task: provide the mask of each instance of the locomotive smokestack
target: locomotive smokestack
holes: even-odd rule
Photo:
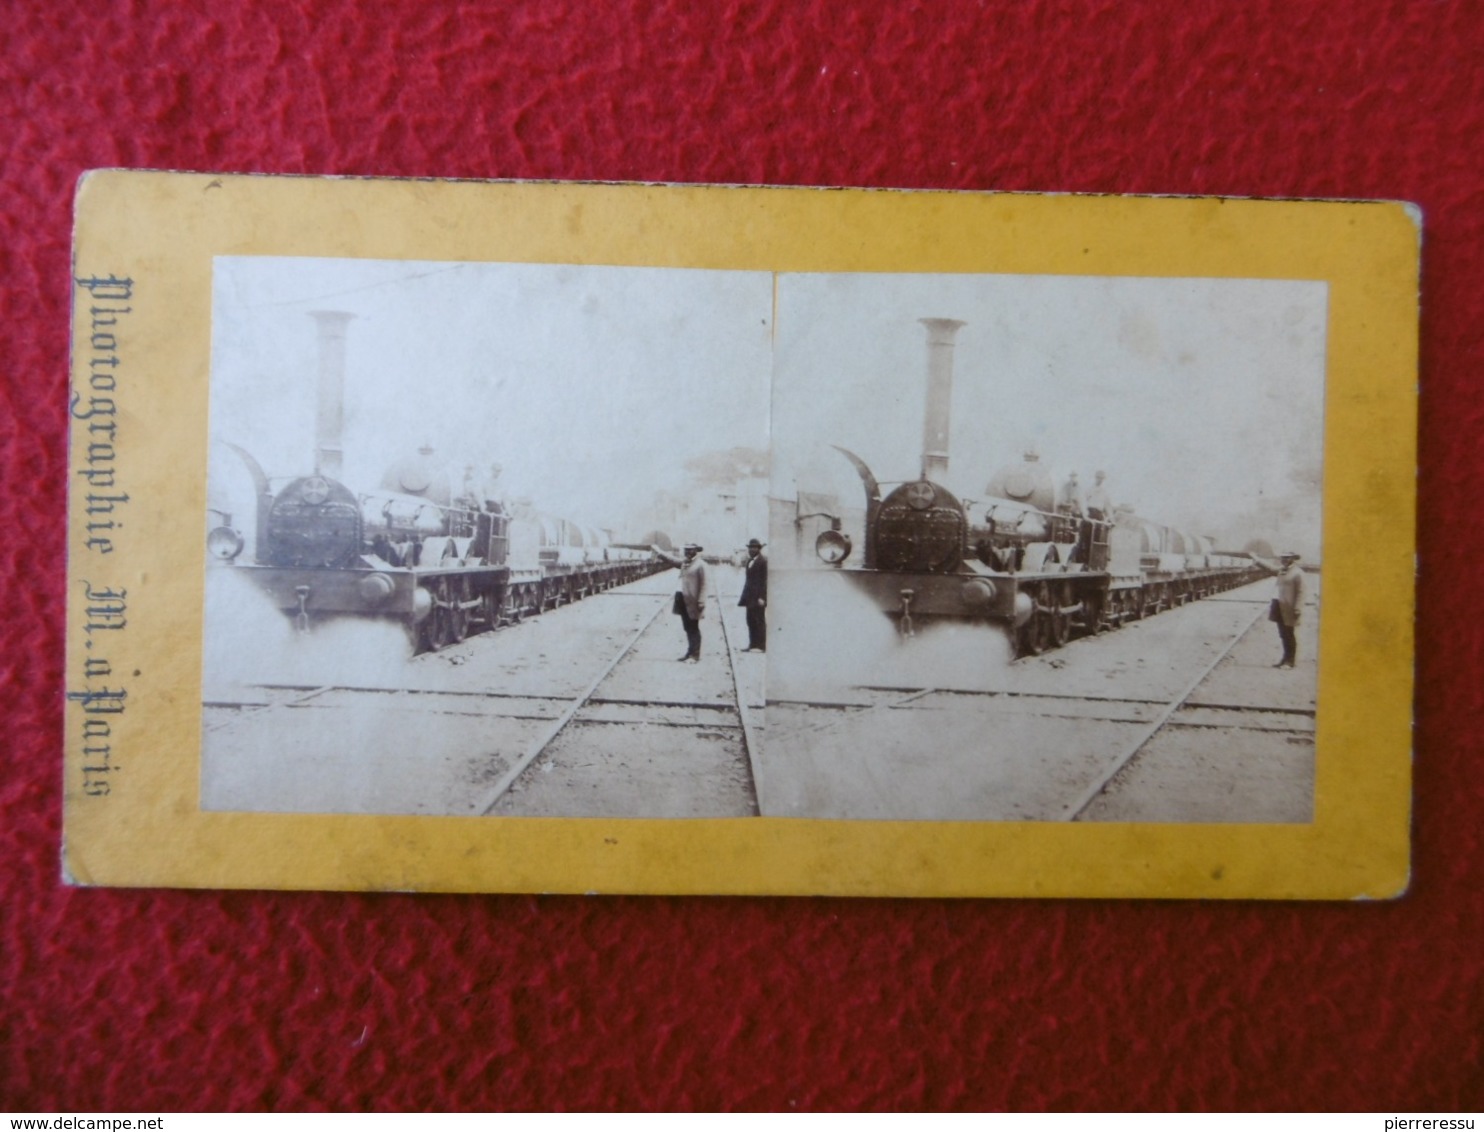
[[[928,352],[928,377],[923,439],[922,474],[924,479],[941,481],[947,471],[948,464],[955,335],[965,323],[958,320],[939,318],[923,318],[918,321],[927,328]]]
[[[342,475],[346,333],[347,324],[356,315],[340,311],[310,311],[310,315],[318,323],[319,365],[317,395],[315,465],[315,473],[337,479]]]

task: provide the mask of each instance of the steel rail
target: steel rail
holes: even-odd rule
[[[939,691],[936,687],[901,689],[910,693],[891,700],[883,701],[868,705],[838,705],[844,709],[838,716],[815,723],[799,730],[797,735],[817,735],[870,715],[907,706],[917,700]],[[804,703],[804,706],[836,707],[836,705]],[[801,701],[786,701],[795,705]]]
[[[1196,676],[1156,717],[1106,770],[1074,801],[1064,808],[1056,820],[1075,821],[1101,793],[1111,781],[1147,744],[1185,703],[1207,677],[1230,653],[1266,612],[1266,607],[1259,607],[1214,659],[1202,669]]]
[[[475,813],[486,817],[515,782],[587,703],[599,686],[633,647],[667,607],[668,603],[662,600],[654,611],[623,647],[586,688],[550,726],[544,730],[525,752],[495,784],[482,804],[475,807]]]
[[[320,686],[297,686],[296,690],[300,690],[304,693],[292,699],[268,704],[251,704],[244,702],[214,701],[203,701],[202,707],[233,708],[244,708],[253,709],[246,713],[254,717],[277,712],[302,705],[323,694],[338,689],[333,684]],[[222,730],[239,722],[238,717],[222,721],[203,728],[203,734]],[[256,685],[266,688],[275,686],[265,685]]]
[[[381,695],[431,696],[484,700],[511,700],[542,701],[563,700],[568,698],[560,694],[531,692],[476,691],[457,689],[418,688],[372,685],[294,685],[273,683],[250,686],[270,690],[311,692],[316,694],[326,691],[340,691]],[[626,699],[599,697],[591,697],[590,703],[595,704],[689,708],[700,710],[731,711],[729,706],[680,700]],[[253,706],[244,701],[206,701],[204,706]]]
[[[745,700],[726,623],[726,617],[719,599],[717,609],[730,672],[738,716],[741,724],[745,752],[751,780],[754,813],[761,814],[761,779],[756,754],[759,749],[749,710]]]

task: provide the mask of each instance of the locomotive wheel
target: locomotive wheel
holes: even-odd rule
[[[1039,656],[1047,646],[1048,615],[1038,608],[1025,623],[1021,630],[1021,655]],[[1032,596],[1038,607],[1049,605],[1048,586],[1042,583],[1034,589]]]
[[[448,603],[456,598],[449,582],[442,581],[432,590],[436,604],[425,622],[429,627],[429,651],[436,651],[461,638],[454,636],[454,616],[461,611],[450,608]]]
[[[467,637],[469,611],[460,604],[464,598],[464,586],[457,582],[451,585],[449,599],[453,604],[448,611],[448,628],[450,643],[461,643]]]
[[[1055,586],[1045,586],[1046,603],[1049,607],[1047,614],[1049,644],[1053,647],[1060,647],[1066,644],[1070,634],[1070,615],[1063,611],[1066,604],[1068,595],[1060,584]]]
[[[1083,600],[1083,621],[1085,630],[1088,635],[1096,635],[1103,630],[1104,594],[1088,591]]]
[[[1024,649],[1024,655],[1033,656],[1041,655],[1046,649],[1047,645],[1046,623],[1044,619],[1038,616],[1026,624],[1023,641]]]
[[[411,655],[416,655],[424,651],[423,625],[410,620],[401,620],[400,623]]]
[[[426,651],[433,652],[440,650],[445,642],[444,637],[446,616],[443,608],[435,605],[433,609],[423,621],[421,627],[421,633],[423,646]]]

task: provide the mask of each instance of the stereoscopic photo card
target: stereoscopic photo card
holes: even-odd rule
[[[1406,890],[1409,860],[1419,217],[1407,204],[722,187],[297,178],[101,171],[78,187],[73,287],[64,873],[73,884],[604,893],[1385,899]]]

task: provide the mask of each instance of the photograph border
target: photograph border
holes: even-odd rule
[[[1419,214],[1408,204],[878,190],[358,179],[96,171],[79,184],[75,235],[64,786],[64,875],[78,885],[603,893],[1348,899],[1395,897],[1408,885],[1415,555]],[[213,257],[227,255],[593,264],[804,272],[897,272],[1301,279],[1328,283],[1323,520],[1325,610],[1321,628],[1314,823],[1300,826],[851,821],[762,818],[689,820],[400,817],[206,812],[199,808],[201,658]]]

